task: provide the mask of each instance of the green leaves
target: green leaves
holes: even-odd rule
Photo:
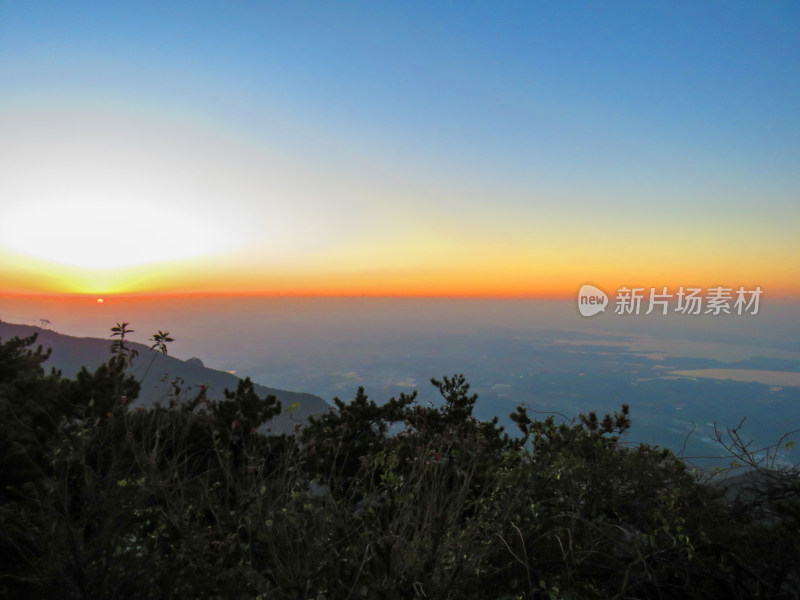
[[[365,598],[652,599],[781,598],[799,578],[800,488],[796,471],[765,472],[765,498],[755,495],[761,508],[728,504],[717,491],[700,483],[672,453],[654,447],[618,443],[630,424],[628,407],[602,417],[590,412],[573,418],[532,418],[523,404],[512,416],[524,437],[511,440],[494,421],[479,421],[472,414],[477,399],[462,374],[431,381],[444,399],[440,406],[419,406],[415,393],[376,403],[360,388],[351,402],[336,401],[338,410],[314,418],[301,439],[260,435],[258,425],[281,410],[274,397],[260,398],[248,378],[214,404],[201,391],[192,403],[132,411],[112,405],[121,396],[134,398],[138,383],[123,375],[130,356],[128,323],[118,323],[113,329],[115,359],[92,373],[84,370],[72,381],[43,373],[44,350],[30,350],[35,338],[0,343],[0,462],[5,487],[0,492],[0,558],[12,576],[0,580],[0,595],[15,597],[160,597]],[[152,349],[163,354],[172,338],[163,330],[151,337]],[[741,463],[747,463],[746,447],[733,446]],[[785,437],[779,447],[795,445]]]
[[[158,333],[153,335],[149,340],[154,342],[150,347],[151,351],[156,349],[160,352],[165,355],[167,354],[167,344],[175,340],[173,339],[175,338],[169,337],[169,332],[164,332],[159,329]]]
[[[134,359],[138,356],[139,352],[135,349],[130,348],[126,343],[126,336],[135,331],[128,328],[129,323],[117,323],[111,330],[111,338],[115,337],[119,338],[112,341],[110,349],[113,356],[109,364],[117,367],[121,374],[132,365]]]

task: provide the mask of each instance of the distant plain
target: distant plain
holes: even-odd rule
[[[169,351],[179,358],[199,357],[208,367],[235,372],[266,386],[315,394],[330,402],[335,396],[348,401],[361,385],[378,402],[418,389],[420,402],[437,402],[435,389],[428,383],[431,377],[463,372],[479,397],[477,417],[487,419],[497,415],[510,432],[515,431],[507,415],[523,402],[532,410],[568,418],[589,410],[612,411],[629,403],[634,424],[626,439],[667,446],[700,464],[717,464],[721,449],[714,441],[714,426],[723,431],[745,420],[742,430],[755,449],[778,441],[782,435],[800,426],[800,304],[785,302],[765,303],[758,315],[689,316],[685,315],[619,316],[610,310],[589,319],[579,316],[573,301],[370,298],[262,298],[258,297],[152,298],[110,298],[100,307],[94,299],[14,298],[0,299],[0,318],[9,322],[41,324],[71,335],[106,338],[113,323],[127,321],[136,331],[132,339],[143,342],[158,329],[168,331],[176,338]],[[779,455],[782,462],[798,462],[798,450],[783,449]]]

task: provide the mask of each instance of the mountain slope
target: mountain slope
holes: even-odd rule
[[[129,373],[142,383],[139,399],[133,404],[141,406],[151,406],[158,401],[166,403],[173,382],[182,390],[198,389],[201,384],[208,387],[208,399],[220,401],[226,388],[234,391],[240,379],[233,374],[208,368],[196,357],[185,361],[151,350],[141,343],[125,342],[139,352]],[[37,343],[53,351],[45,366],[59,369],[64,377],[74,377],[83,365],[91,371],[110,358],[110,341],[97,338],[78,338],[33,326],[5,323],[0,323],[0,339],[6,340],[16,336],[23,337],[38,333]],[[255,390],[261,396],[274,395],[281,401],[283,412],[266,425],[269,430],[276,433],[291,433],[297,425],[306,423],[310,415],[325,413],[332,408],[324,401],[315,395],[271,388],[255,383]]]

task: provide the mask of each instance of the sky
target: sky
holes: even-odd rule
[[[125,294],[570,297],[587,281],[610,290],[625,285],[763,287],[765,297],[800,298],[800,4],[789,2],[135,2],[0,2],[0,294],[111,296]]]

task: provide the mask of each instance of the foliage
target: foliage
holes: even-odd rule
[[[212,403],[203,387],[191,393],[175,385],[166,405],[133,409],[139,384],[125,373],[136,355],[127,343],[128,323],[115,326],[111,359],[91,374],[84,369],[73,381],[42,369],[49,352],[34,346],[36,337],[0,342],[0,571],[0,596],[78,598],[505,598],[793,598],[798,588],[800,497],[798,471],[761,463],[734,429],[729,432],[728,451],[759,476],[761,484],[736,495],[698,479],[684,462],[667,450],[623,442],[631,423],[628,406],[602,418],[591,412],[571,420],[532,419],[523,405],[511,416],[521,433],[510,437],[497,422],[473,417],[476,398],[462,374],[431,381],[443,398],[440,406],[420,406],[415,393],[377,404],[360,388],[351,403],[335,399],[336,410],[313,418],[299,436],[272,436],[261,425],[282,411],[275,397],[260,398],[248,379]],[[170,334],[158,332],[150,351],[165,353]]]

